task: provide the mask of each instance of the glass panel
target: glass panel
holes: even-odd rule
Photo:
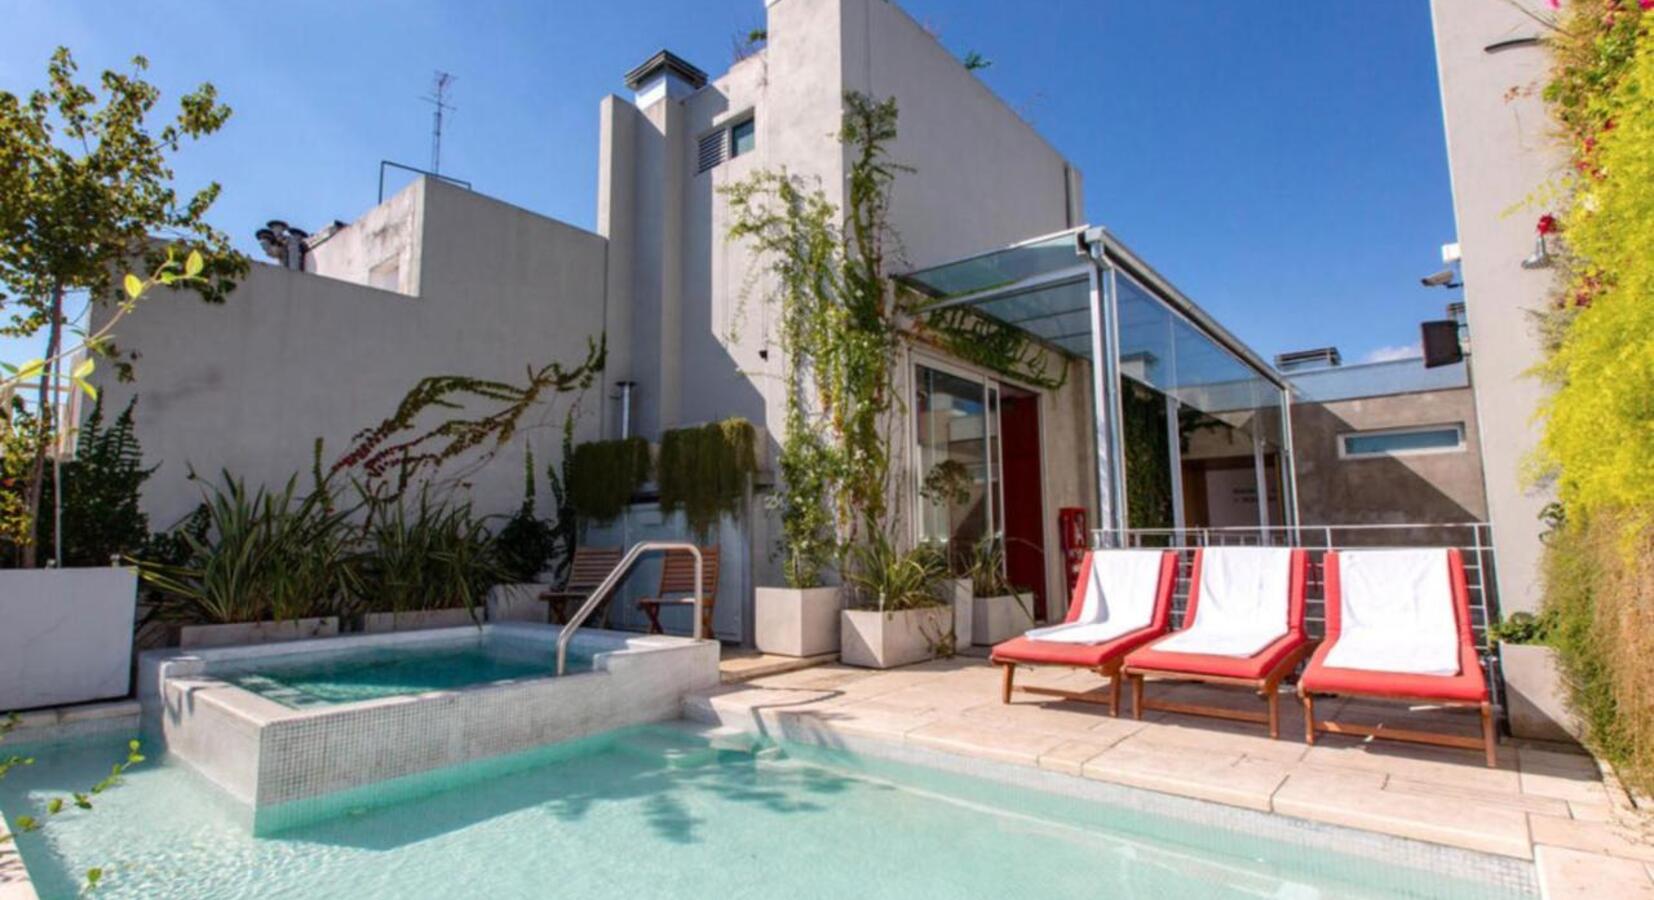
[[[755,120],[750,118],[732,126],[730,131],[731,139],[731,157],[739,156],[752,151],[755,147]]]
[[[1462,442],[1460,430],[1456,427],[1438,429],[1366,434],[1351,434],[1343,436],[1345,453],[1349,455],[1383,455],[1430,450],[1457,449]]]
[[[1122,378],[1122,410],[1128,528],[1174,528],[1172,479],[1167,406],[1164,395],[1128,378]]]
[[[1066,269],[1080,269],[1083,280],[1085,262],[1076,254],[1076,238],[1071,232],[1057,236],[981,255],[957,262],[922,270],[905,276],[907,280],[920,285],[935,296],[942,297],[972,293],[1010,285],[1025,279]]]
[[[988,442],[989,422],[983,383],[917,365],[915,406],[919,484],[920,536],[924,540],[945,542],[960,547],[972,545],[987,533],[991,511]]]

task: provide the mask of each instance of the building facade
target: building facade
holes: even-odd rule
[[[479,512],[509,513],[521,499],[523,451],[554,463],[567,404],[578,408],[577,440],[636,435],[655,441],[667,430],[741,415],[759,427],[761,460],[774,460],[784,407],[781,361],[765,263],[727,235],[732,221],[720,189],[764,170],[789,172],[841,205],[849,160],[838,134],[847,92],[896,101],[899,116],[890,159],[913,169],[895,179],[889,217],[900,247],[891,267],[937,311],[981,316],[1024,334],[1051,355],[1050,378],[1036,382],[981,366],[914,329],[895,363],[899,413],[890,433],[896,539],[969,543],[992,533],[1006,540],[1011,581],[1034,590],[1042,617],[1061,616],[1067,596],[1058,519],[1079,517],[1109,540],[1124,526],[1283,525],[1296,521],[1284,380],[1105,229],[1085,225],[1081,176],[1071,164],[898,6],[885,0],[769,0],[766,45],[716,78],[664,51],[625,75],[630,94],[599,103],[600,164],[595,235],[426,178],[354,221],[313,235],[296,266],[259,266],[223,308],[166,297],[139,310],[121,336],[143,355],[137,386],[109,385],[113,402],[140,391],[139,428],[147,456],[163,465],[145,500],[160,522],[190,508],[200,491],[182,478],[184,462],[205,473],[225,466],[253,482],[275,483],[309,469],[314,438],[336,449],[389,413],[420,377],[448,373],[519,381],[527,366],[579,362],[589,339],[605,338],[609,356],[599,387],[543,409],[499,459],[466,474]],[[777,525],[762,496],[775,478],[767,463],[742,514],[724,521],[713,538],[724,554],[714,630],[723,640],[750,640],[752,588],[782,581],[774,554]],[[583,540],[599,546],[684,535],[683,522],[662,515],[646,490],[617,522],[587,527]],[[940,501],[921,490],[928,474],[945,463],[969,473],[964,497]],[[624,595],[613,606],[624,624],[640,625]],[[669,610],[667,625],[687,628],[687,611]],[[631,580],[633,594],[652,585],[646,568]]]
[[[1548,65],[1541,25],[1515,4],[1432,0],[1433,24],[1468,323],[1477,350],[1469,357],[1482,443],[1488,510],[1495,544],[1500,597],[1506,613],[1539,607],[1540,513],[1552,497],[1542,486],[1531,485],[1523,470],[1541,434],[1534,416],[1545,390],[1530,372],[1542,355],[1529,311],[1543,307],[1554,276],[1549,268],[1528,268],[1522,262],[1534,251],[1536,219],[1546,210],[1525,207],[1525,199],[1552,179],[1564,164],[1540,93]]]

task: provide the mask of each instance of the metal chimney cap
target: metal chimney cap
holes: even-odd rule
[[[705,85],[708,79],[707,73],[668,50],[662,49],[625,75],[625,82],[628,88],[635,91],[640,85],[659,74],[674,75],[688,84],[691,89],[697,89]]]

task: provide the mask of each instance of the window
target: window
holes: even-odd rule
[[[730,127],[730,156],[735,157],[751,152],[755,147],[755,119],[750,117]]]
[[[1339,451],[1342,458],[1366,458],[1456,452],[1464,450],[1464,430],[1461,422],[1449,425],[1364,431],[1339,435]]]
[[[723,163],[726,159],[744,155],[755,149],[756,140],[755,119],[750,115],[730,126],[722,126],[702,136],[698,141],[696,174],[703,173]]]

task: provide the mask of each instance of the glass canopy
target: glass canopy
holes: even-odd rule
[[[1296,521],[1287,387],[1277,372],[1103,228],[1080,227],[907,274],[899,280],[928,297],[925,314],[962,306],[1023,331],[1047,345],[1092,365],[1101,526],[1108,531],[1291,525]]]

